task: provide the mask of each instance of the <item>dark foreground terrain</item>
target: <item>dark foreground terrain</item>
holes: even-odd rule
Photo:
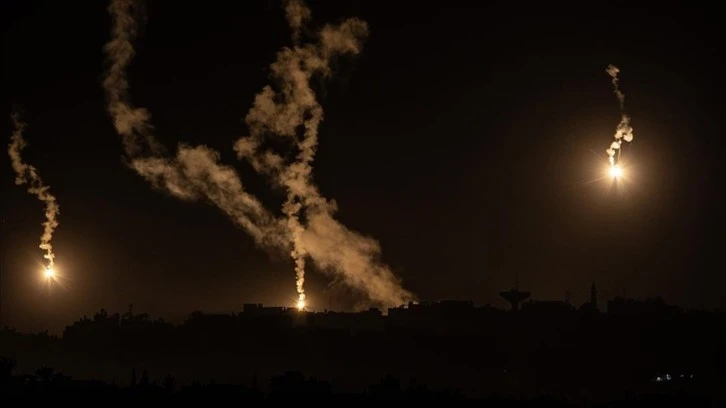
[[[1,379],[3,396],[110,398],[117,400],[176,400],[229,398],[256,403],[290,399],[295,401],[370,402],[381,400],[434,401],[479,400],[487,406],[653,406],[722,407],[726,397],[726,314],[714,311],[683,311],[658,299],[646,301],[614,299],[605,314],[588,305],[576,309],[565,302],[529,302],[516,313],[459,302],[442,302],[389,310],[386,316],[376,309],[358,313],[313,313],[248,304],[242,313],[225,315],[192,314],[183,324],[175,325],[141,314],[108,314],[105,310],[67,326],[61,336],[19,333],[7,328],[0,332]]]
[[[74,380],[47,367],[40,368],[33,375],[12,375],[14,362],[3,359],[0,363],[0,395],[3,401],[45,402],[60,403],[66,402],[121,403],[184,403],[207,404],[211,403],[240,404],[248,406],[286,403],[302,405],[323,403],[334,404],[362,403],[367,404],[393,403],[438,404],[466,403],[476,402],[479,406],[492,407],[571,407],[579,405],[554,396],[544,395],[530,399],[515,399],[495,395],[479,398],[469,398],[459,393],[433,390],[424,385],[413,383],[404,388],[398,379],[389,376],[359,392],[333,392],[329,383],[305,377],[297,372],[289,372],[271,378],[268,391],[264,392],[253,382],[252,386],[223,384],[201,384],[197,382],[179,387],[173,377],[167,376],[161,381],[150,381],[145,371],[138,382],[133,381],[126,388],[96,380]],[[604,403],[589,405],[585,401],[584,406],[603,407],[617,406],[638,407],[717,407],[716,402],[700,396],[672,390],[664,392],[634,396],[630,395]]]

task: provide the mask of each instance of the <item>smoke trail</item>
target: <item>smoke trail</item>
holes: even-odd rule
[[[129,86],[126,71],[135,53],[132,43],[136,37],[138,29],[137,18],[144,13],[143,3],[135,0],[113,0],[108,9],[113,18],[112,39],[103,47],[111,64],[103,83],[108,101],[108,109],[114,121],[114,125],[118,133],[122,136],[126,154],[132,156],[140,152],[144,147],[140,142],[145,142],[145,147],[155,152],[162,148],[155,139],[152,133],[153,128],[150,124],[150,114],[146,109],[134,107],[129,101],[128,90]]]
[[[611,64],[607,67],[606,71],[612,78],[612,83],[614,87],[614,91],[620,103],[621,110],[624,109],[624,95],[619,89],[619,80],[618,75],[620,71],[619,68]]]
[[[619,80],[618,75],[620,71],[619,68],[612,64],[607,67],[606,72],[612,77],[612,81],[614,88],[614,92],[619,100],[621,113],[621,120],[616,129],[616,132],[614,136],[615,140],[606,151],[609,157],[609,161],[612,167],[616,165],[615,156],[616,152],[619,154],[621,147],[623,141],[630,142],[633,140],[633,130],[630,124],[630,117],[624,113],[624,95],[619,88]]]
[[[293,31],[292,38],[295,43],[299,42],[301,28],[303,27],[303,24],[311,18],[311,12],[302,2],[294,0],[288,0],[286,6],[286,16],[290,26]]]
[[[204,199],[213,204],[254,238],[257,244],[269,248],[277,248],[289,245],[285,238],[283,222],[270,214],[255,197],[245,191],[237,173],[232,167],[219,164],[219,153],[205,146],[190,147],[185,145],[180,145],[175,157],[141,157],[132,159],[131,166],[157,190],[167,192],[180,199],[190,201]]]
[[[327,25],[319,32],[316,43],[284,49],[278,53],[277,59],[271,66],[272,76],[277,81],[279,90],[266,86],[256,97],[252,108],[245,119],[251,135],[238,140],[235,149],[240,159],[247,159],[258,172],[270,175],[277,184],[286,188],[288,195],[283,211],[288,218],[288,225],[293,245],[292,256],[296,264],[297,286],[300,299],[304,300],[305,257],[309,256],[321,269],[342,275],[346,284],[367,294],[371,301],[386,305],[399,305],[411,299],[412,295],[401,287],[399,282],[389,268],[378,261],[381,249],[376,241],[349,230],[332,217],[337,207],[322,197],[312,180],[312,163],[318,146],[318,128],[323,119],[323,111],[309,83],[315,74],[326,76],[331,74],[330,63],[333,58],[345,54],[356,55],[361,52],[362,44],[368,33],[367,23],[352,17],[337,26]],[[286,138],[299,151],[293,162],[287,164],[283,156],[261,148],[268,135]],[[287,3],[286,14],[296,42],[301,21],[309,19],[311,14],[302,1],[292,0]],[[304,227],[300,222],[301,214],[308,221]]]
[[[193,201],[204,199],[212,203],[244,229],[261,245],[280,245],[278,229],[282,228],[281,222],[270,215],[256,198],[246,192],[237,174],[233,168],[219,164],[219,153],[205,146],[191,147],[180,144],[176,156],[170,157],[165,155],[163,147],[153,135],[153,127],[150,123],[151,115],[146,109],[134,107],[129,100],[127,70],[134,54],[133,41],[138,30],[137,20],[143,12],[142,2],[135,0],[112,0],[108,10],[113,19],[112,38],[104,47],[110,64],[103,83],[108,102],[108,111],[113,119],[116,130],[122,138],[129,166],[151,183],[154,188],[184,200]]]
[[[11,164],[16,174],[16,178],[15,183],[18,185],[29,184],[28,192],[38,197],[45,205],[45,214],[46,220],[43,224],[44,229],[39,247],[45,251],[44,257],[48,262],[46,268],[50,270],[54,268],[54,264],[55,254],[54,255],[51,241],[55,230],[59,224],[57,220],[59,213],[59,207],[54,196],[49,191],[49,186],[45,185],[40,177],[36,168],[22,161],[21,152],[27,144],[23,137],[23,133],[26,127],[25,123],[21,121],[18,114],[12,114],[12,119],[15,129],[11,137],[8,152],[11,160]]]
[[[280,51],[276,62],[272,64],[273,76],[280,81],[281,90],[276,92],[268,85],[257,97],[246,119],[251,135],[238,141],[234,146],[240,158],[246,158],[258,172],[268,175],[278,185],[289,192],[282,209],[285,218],[281,219],[268,212],[256,198],[245,191],[238,175],[233,168],[219,164],[219,153],[205,146],[192,147],[180,145],[175,156],[166,156],[153,135],[149,111],[133,107],[129,101],[126,71],[134,53],[132,44],[137,28],[136,20],[141,9],[136,0],[113,0],[109,10],[114,22],[111,41],[104,47],[111,64],[104,82],[108,100],[108,108],[117,131],[123,139],[130,167],[149,181],[154,188],[184,200],[204,199],[212,203],[248,232],[263,247],[289,251],[295,263],[297,288],[300,302],[305,301],[304,278],[307,255],[321,268],[341,275],[347,284],[362,291],[373,302],[387,306],[400,305],[413,297],[403,289],[389,268],[377,261],[381,251],[377,242],[349,230],[332,218],[336,205],[321,197],[311,179],[311,165],[317,146],[317,129],[323,118],[323,112],[308,82],[314,74],[330,75],[329,61],[337,55],[360,53],[361,39],[367,35],[367,25],[358,19],[350,19],[337,26],[325,26],[318,34],[318,42],[314,45],[297,46],[304,24],[311,16],[310,10],[300,1],[289,1],[286,5],[286,14],[296,46]],[[286,137],[298,151],[295,161],[287,163],[283,156],[260,148],[265,139],[265,133]],[[296,135],[301,126],[304,130],[302,140]]]

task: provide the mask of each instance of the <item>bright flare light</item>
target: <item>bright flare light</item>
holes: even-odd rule
[[[618,178],[622,176],[623,175],[623,171],[622,168],[617,165],[614,165],[610,167],[609,171],[609,175],[613,178]]]
[[[44,275],[46,279],[50,280],[54,278],[56,274],[54,269],[52,268],[48,268],[44,271]]]
[[[305,300],[301,299],[297,301],[297,309],[302,311],[303,310],[305,309],[306,303],[305,305]]]

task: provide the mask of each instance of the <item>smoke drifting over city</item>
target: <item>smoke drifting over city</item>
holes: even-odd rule
[[[720,48],[724,22],[715,3],[629,7],[626,14],[545,3],[542,7],[512,2],[425,3],[368,1],[256,0],[201,2],[130,0],[72,1],[1,1],[5,115],[5,173],[0,179],[0,400],[91,401],[98,405],[124,400],[133,406],[165,401],[202,406],[241,405],[437,405],[471,401],[487,407],[726,407],[726,274],[722,273],[724,224],[721,179],[723,133]]]
[[[47,261],[46,268],[51,271],[54,267],[55,255],[53,251],[52,238],[55,230],[58,226],[59,207],[54,196],[50,192],[50,187],[43,182],[39,174],[37,169],[33,166],[24,162],[21,155],[22,151],[28,144],[25,140],[23,134],[27,125],[23,122],[18,113],[13,113],[12,118],[14,128],[8,150],[12,167],[16,174],[15,183],[18,185],[29,184],[28,192],[36,196],[45,206],[45,216],[46,220],[43,224],[43,231],[41,238],[39,247],[45,251],[44,257]]]
[[[269,178],[272,186],[285,190],[287,198],[279,215],[265,208],[257,198],[246,190],[236,170],[219,162],[220,153],[206,146],[191,147],[180,142],[175,155],[169,155],[154,137],[150,114],[146,109],[132,106],[126,71],[134,53],[133,44],[143,12],[143,3],[133,0],[114,0],[109,8],[113,21],[112,37],[105,47],[110,66],[103,84],[107,95],[108,109],[118,133],[122,138],[128,164],[155,188],[183,200],[204,200],[213,204],[251,235],[260,247],[289,252],[295,264],[298,305],[304,307],[306,259],[310,259],[318,268],[364,294],[372,305],[395,306],[413,299],[388,266],[380,261],[381,249],[377,241],[347,228],[334,218],[336,204],[322,196],[312,178],[312,164],[318,147],[318,128],[323,119],[323,109],[309,83],[313,76],[331,76],[330,61],[338,56],[360,54],[368,31],[367,23],[355,18],[347,19],[340,24],[323,26],[307,44],[301,44],[304,24],[311,19],[312,13],[302,1],[287,1],[285,10],[294,46],[281,49],[270,67],[273,84],[264,87],[254,99],[253,106],[245,118],[250,135],[240,138],[234,145],[238,158],[246,161],[259,173]],[[264,142],[272,138],[286,140],[289,150],[277,153],[266,147]]]

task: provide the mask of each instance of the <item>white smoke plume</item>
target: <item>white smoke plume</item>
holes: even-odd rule
[[[28,192],[38,197],[38,199],[44,203],[46,221],[42,224],[44,228],[39,247],[45,251],[44,257],[48,262],[46,266],[47,269],[53,269],[54,265],[55,255],[53,251],[52,242],[53,233],[58,226],[59,207],[54,196],[49,191],[50,187],[44,184],[36,168],[33,166],[23,162],[21,153],[27,144],[23,136],[26,125],[20,118],[18,114],[12,114],[12,120],[14,125],[14,129],[8,151],[11,161],[12,167],[16,174],[15,183],[18,185],[29,184]]]
[[[236,171],[231,167],[219,164],[219,153],[205,146],[190,147],[180,144],[175,157],[140,157],[132,159],[131,166],[158,190],[167,192],[180,199],[191,201],[204,199],[212,203],[253,237],[258,244],[267,247],[278,247],[286,245],[282,221],[274,218],[253,195],[247,193]]]
[[[310,84],[313,75],[331,75],[330,63],[333,58],[343,54],[356,55],[362,51],[362,43],[368,34],[367,23],[353,17],[337,25],[325,25],[317,35],[316,42],[302,46],[297,44],[300,22],[310,18],[311,13],[301,0],[290,0],[286,6],[286,14],[293,33],[294,46],[280,51],[271,67],[272,76],[277,85],[277,91],[268,85],[258,94],[246,119],[250,135],[237,141],[235,148],[239,158],[248,160],[258,172],[270,175],[276,183],[287,190],[287,200],[282,210],[288,218],[288,225],[293,247],[291,254],[296,264],[298,294],[303,301],[305,297],[304,290],[305,258],[309,256],[320,269],[338,274],[346,284],[367,294],[373,302],[390,305],[399,305],[412,299],[412,295],[401,287],[399,282],[389,268],[378,261],[381,249],[376,241],[349,230],[332,217],[337,207],[322,197],[312,179],[312,164],[318,145],[318,128],[323,119],[323,111]],[[279,137],[288,139],[290,146],[298,150],[294,160],[287,162],[281,155],[262,148],[266,137]],[[301,223],[301,217],[307,222]]]
[[[301,2],[288,0],[286,7],[286,16],[291,29],[293,30],[293,40],[296,44],[300,38],[300,33],[303,26],[311,17],[311,11]]]
[[[619,68],[611,64],[607,67],[606,71],[612,78],[612,83],[614,87],[614,91],[620,103],[621,111],[624,107],[624,95],[619,89],[619,80],[618,75],[620,71]]]
[[[286,15],[293,34],[294,48],[284,48],[271,68],[273,76],[279,83],[278,91],[267,85],[255,99],[253,107],[246,118],[251,136],[240,139],[234,146],[238,156],[247,159],[258,172],[270,176],[277,186],[287,190],[287,199],[282,208],[284,219],[273,215],[252,195],[246,192],[236,171],[231,167],[219,164],[219,153],[205,146],[192,147],[180,145],[175,156],[166,156],[153,135],[149,111],[131,106],[129,99],[126,72],[134,52],[133,47],[140,7],[137,0],[113,0],[109,10],[114,22],[111,41],[104,47],[111,65],[104,82],[108,100],[108,108],[118,133],[122,136],[131,167],[151,183],[153,187],[184,200],[205,199],[215,205],[252,236],[263,247],[289,251],[295,263],[297,289],[300,303],[305,301],[304,278],[307,256],[323,270],[330,271],[343,278],[344,282],[365,294],[372,303],[387,306],[397,306],[411,299],[412,295],[403,289],[390,269],[378,261],[380,249],[376,241],[348,230],[332,217],[336,205],[321,196],[311,179],[311,163],[316,152],[318,127],[323,118],[323,111],[308,83],[314,74],[331,75],[329,64],[335,55],[360,53],[362,40],[367,34],[367,24],[357,19],[350,19],[337,26],[325,26],[317,35],[317,44],[298,45],[304,23],[311,18],[310,10],[300,1],[287,1]],[[289,162],[278,153],[261,149],[267,135],[288,138],[292,147],[297,149],[296,160]]]
[[[143,3],[133,0],[113,0],[108,9],[113,18],[112,39],[103,47],[111,64],[103,83],[108,101],[108,109],[113,119],[116,130],[122,136],[126,154],[132,156],[140,152],[144,142],[146,147],[157,152],[160,148],[152,133],[153,128],[150,124],[150,114],[146,109],[134,107],[129,101],[127,73],[128,66],[133,58],[135,52],[133,46],[138,30],[137,18],[143,14]]]
[[[619,68],[612,64],[607,67],[606,71],[612,78],[612,83],[614,87],[614,92],[619,100],[621,113],[621,120],[616,129],[616,132],[614,136],[615,140],[606,151],[609,157],[609,161],[612,167],[616,165],[615,154],[620,152],[621,146],[623,141],[630,142],[633,140],[633,130],[630,124],[630,117],[624,113],[624,95],[619,88],[619,80],[618,75],[620,71]]]
[[[130,101],[128,89],[127,70],[134,54],[133,41],[138,30],[137,20],[143,11],[142,2],[134,0],[113,0],[108,8],[113,20],[112,38],[104,47],[110,65],[103,83],[108,102],[108,109],[117,131],[122,138],[130,166],[151,183],[154,188],[167,192],[180,199],[192,201],[204,199],[213,203],[236,223],[243,228],[261,245],[277,244],[280,233],[276,230],[282,228],[280,221],[271,216],[254,196],[246,193],[237,173],[233,168],[219,164],[219,153],[205,146],[191,147],[184,145],[179,146],[176,156],[170,157],[164,154],[164,150],[153,134],[153,127],[150,123],[151,115],[146,109],[134,107]]]

